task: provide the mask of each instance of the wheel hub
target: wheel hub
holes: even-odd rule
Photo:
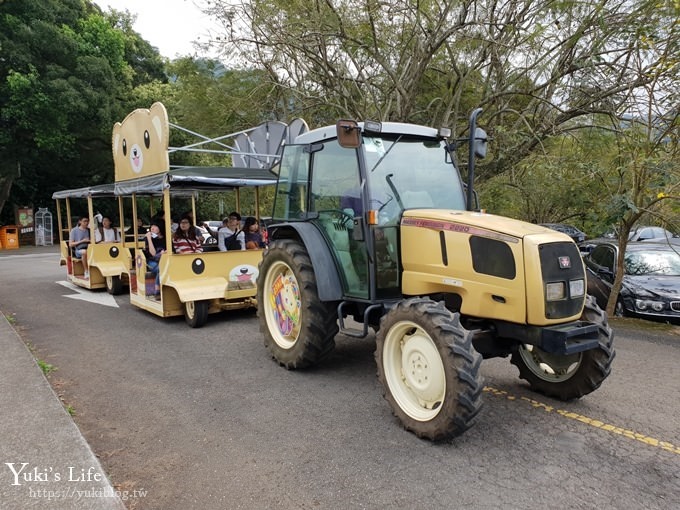
[[[520,353],[529,368],[539,377],[547,381],[560,381],[569,379],[574,373],[580,364],[581,357],[579,353],[567,356],[551,354],[531,345],[520,346]]]
[[[405,383],[415,394],[420,402],[429,408],[441,400],[445,391],[445,375],[439,354],[430,339],[417,333],[409,337],[405,338],[402,347],[402,374]]]

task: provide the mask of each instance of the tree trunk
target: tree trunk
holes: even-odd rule
[[[6,202],[9,197],[10,191],[14,180],[14,176],[6,176],[0,177],[0,216]]]

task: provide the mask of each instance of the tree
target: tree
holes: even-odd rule
[[[157,63],[162,61],[158,55],[154,57],[148,44],[131,44],[139,34],[128,33],[116,28],[114,18],[104,16],[98,8],[80,0],[36,0],[29,2],[7,0],[0,3],[0,47],[3,56],[0,65],[0,212],[8,199],[15,205],[20,204],[49,205],[53,190],[89,185],[112,180],[113,172],[111,157],[111,125],[121,117],[121,98],[127,97],[135,84],[159,77]],[[5,211],[3,218],[10,219],[11,211]]]
[[[213,41],[230,61],[245,67],[266,69],[271,84],[287,95],[299,114],[326,122],[342,117],[418,122],[430,125],[465,125],[461,121],[474,106],[482,106],[486,112],[482,120],[494,135],[494,159],[478,168],[482,180],[507,170],[543,145],[545,139],[589,125],[591,116],[624,104],[635,91],[649,84],[661,64],[658,51],[645,53],[643,46],[653,36],[657,50],[663,47],[666,55],[678,54],[677,6],[644,0],[555,3],[547,0],[530,0],[522,2],[419,0],[317,0],[311,3],[292,0],[214,0],[204,10],[221,21],[225,30]]]
[[[618,156],[607,175],[612,199],[606,203],[611,217],[617,226],[619,251],[617,263],[617,271],[607,305],[607,314],[613,314],[621,287],[625,266],[624,258],[630,232],[637,223],[643,218],[651,219],[654,223],[669,223],[673,226],[677,221],[677,217],[668,217],[663,213],[672,207],[664,208],[665,202],[678,202],[680,198],[680,172],[678,140],[680,136],[680,119],[678,109],[660,117],[649,115],[645,118],[637,118],[631,119],[630,125],[617,130],[617,142]],[[653,87],[650,87],[649,106],[648,115],[653,111],[653,106],[657,104]]]

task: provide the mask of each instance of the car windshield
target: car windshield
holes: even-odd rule
[[[655,250],[653,251],[639,251],[626,253],[625,260],[626,274],[631,275],[647,275],[651,274],[680,276],[680,255],[674,251],[670,250],[665,251]]]

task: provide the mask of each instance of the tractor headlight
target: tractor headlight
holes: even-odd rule
[[[546,286],[546,301],[555,301],[565,299],[566,295],[565,289],[566,290],[564,282],[556,282],[552,283],[548,283]]]
[[[569,293],[572,298],[581,296],[585,295],[585,282],[582,278],[577,280],[571,280],[569,283]]]

